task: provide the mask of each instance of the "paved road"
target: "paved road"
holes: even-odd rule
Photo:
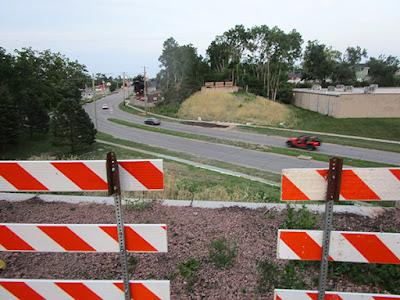
[[[129,114],[119,110],[118,105],[122,99],[122,94],[114,94],[97,101],[97,117],[99,131],[107,133],[119,138],[122,138],[154,146],[191,154],[208,158],[259,169],[276,173],[280,173],[283,168],[310,168],[327,167],[326,163],[311,161],[306,161],[280,155],[255,151],[224,145],[214,144],[206,142],[182,138],[150,132],[124,126],[107,121],[107,118],[116,118],[134,123],[143,124],[144,117]],[[223,129],[213,129],[194,126],[190,126],[177,123],[163,121],[161,127],[166,129],[241,141],[245,142],[275,146],[281,147],[285,145],[285,138],[255,134]],[[337,155],[354,158],[391,164],[400,164],[400,154],[396,153],[328,144],[323,144],[318,151],[332,156]],[[89,114],[93,119],[94,113],[93,102],[84,107]],[[101,104],[106,103],[110,106],[109,110],[101,110]],[[307,151],[299,150],[299,154],[307,154]]]

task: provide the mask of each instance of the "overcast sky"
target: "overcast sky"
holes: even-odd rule
[[[143,74],[143,67],[146,67],[149,77],[155,77],[160,69],[158,59],[162,52],[163,42],[171,36],[181,45],[191,44],[198,49],[198,53],[204,56],[206,50],[215,37],[239,24],[249,28],[265,24],[270,27],[277,26],[287,33],[295,28],[303,37],[303,49],[309,40],[317,40],[342,52],[349,46],[359,46],[367,49],[369,57],[377,57],[381,54],[392,55],[400,58],[400,0],[284,0],[232,0],[228,1],[212,0],[195,1],[185,0],[155,0],[151,1],[121,0],[70,0],[66,1],[52,0],[0,0],[0,45],[10,53],[23,47],[31,47],[35,50],[49,49],[53,52],[60,52],[69,58],[87,66],[89,74],[101,72],[114,77],[126,72],[128,77]]]

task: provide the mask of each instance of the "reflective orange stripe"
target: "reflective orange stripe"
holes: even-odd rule
[[[50,163],[61,172],[73,182],[83,190],[108,190],[108,184],[96,174],[83,163],[81,162],[54,162]]]
[[[346,233],[342,233],[342,234],[370,263],[379,263],[400,264],[400,259],[396,257],[393,253],[378,237],[374,235],[362,234]]]
[[[27,251],[32,250],[36,250],[33,248],[13,232],[7,227],[5,225],[1,225],[0,228],[0,245],[1,245],[8,250],[14,250],[18,251],[19,250],[23,250]]]
[[[125,226],[125,235],[126,249],[127,251],[146,252],[157,252],[157,249],[156,249],[144,239],[133,230],[132,228]],[[104,226],[100,226],[100,228],[113,238],[114,240],[118,242],[118,234],[117,227]]]
[[[94,249],[67,227],[65,226],[38,226],[39,230],[40,229],[63,248],[68,251],[97,251]]]
[[[0,176],[1,176],[18,190],[21,191],[39,190],[44,191],[49,190],[44,186],[30,174],[24,170],[21,166],[16,163],[0,163]]]
[[[23,300],[46,300],[35,291],[23,282],[4,282],[0,281],[0,286],[4,287],[4,288],[12,294],[18,299]]]
[[[122,167],[134,177],[142,184],[148,189],[163,189],[163,173],[150,162],[148,161],[138,161],[136,162],[119,162],[119,165]]]
[[[85,285],[81,283],[71,283],[55,282],[55,284],[59,287],[65,292],[70,295],[73,299],[78,300],[88,300],[86,299],[95,300],[102,300],[102,299]]]
[[[146,288],[143,284],[139,283],[130,283],[130,286],[131,298],[135,300],[160,300],[160,298]],[[124,290],[123,283],[114,283],[114,285],[118,287],[120,290],[124,292]]]
[[[282,231],[280,234],[280,239],[290,248],[303,260],[321,260],[322,247],[316,243],[307,233],[303,232],[299,232],[293,231],[294,232],[286,231]],[[333,260],[330,256],[328,260]]]
[[[282,175],[282,201],[295,199],[298,200],[311,200],[298,188],[284,175]]]

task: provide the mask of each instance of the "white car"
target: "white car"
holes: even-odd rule
[[[107,104],[103,104],[102,107],[102,109],[108,109],[108,105]]]

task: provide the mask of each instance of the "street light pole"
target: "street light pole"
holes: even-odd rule
[[[94,73],[92,73],[92,96],[94,105],[95,121],[95,126],[96,130],[98,129],[97,118],[97,110],[96,105],[95,92],[94,77]]]
[[[125,98],[125,72],[123,72],[123,97],[124,105],[126,105]]]
[[[146,68],[144,65],[144,90],[145,106],[145,113],[147,116],[147,106],[148,100],[147,102],[146,87]]]

